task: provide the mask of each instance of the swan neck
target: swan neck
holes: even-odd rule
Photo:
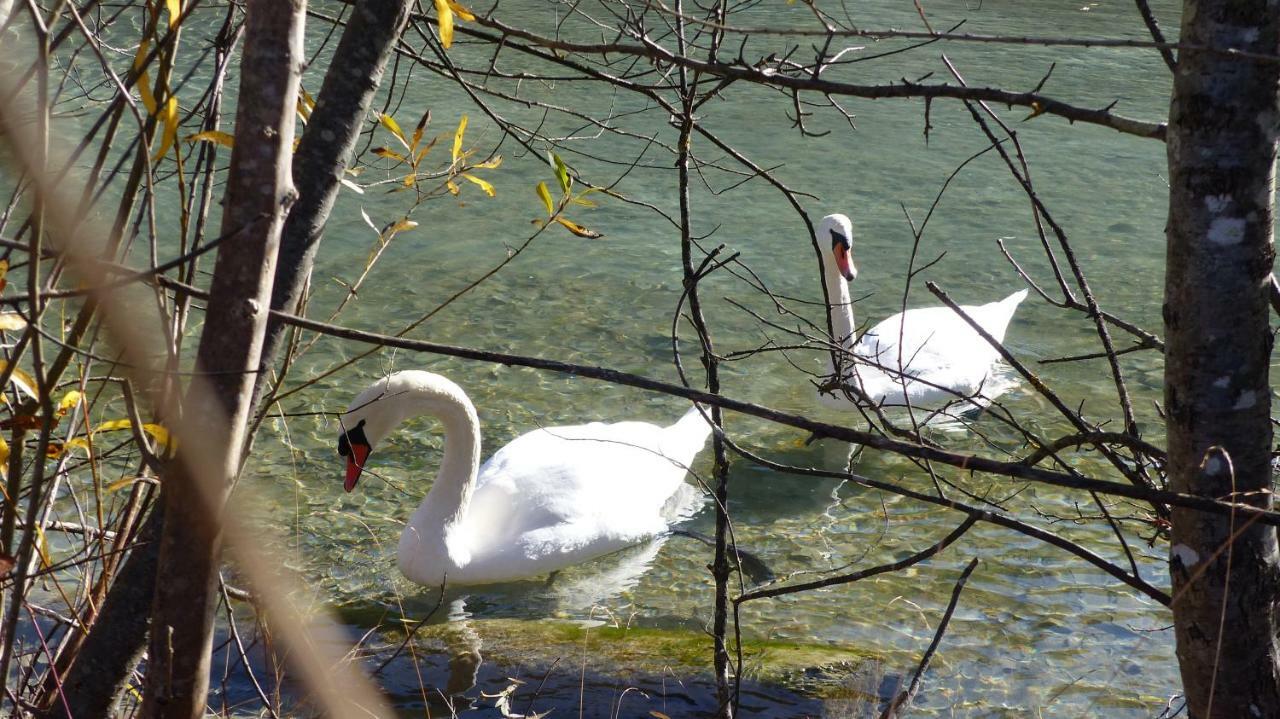
[[[850,352],[854,346],[855,321],[848,282],[839,273],[832,262],[824,258],[824,276],[828,300],[830,304],[829,313],[833,335],[836,344]],[[831,365],[830,358],[827,364]]]
[[[457,524],[466,516],[474,489],[480,458],[480,432],[479,421],[473,404],[464,396],[434,394],[422,400],[417,414],[430,414],[440,422],[444,431],[443,452],[437,476],[425,498],[414,514],[410,523],[417,527],[432,526],[450,527]]]

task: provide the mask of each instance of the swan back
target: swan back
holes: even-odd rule
[[[663,513],[672,497],[683,489],[685,473],[710,433],[709,425],[695,407],[674,424],[664,427],[637,421],[548,427],[527,432],[500,449],[480,468],[467,513],[443,531],[448,558],[441,556],[439,522],[422,509],[412,517],[400,544],[401,568],[411,579],[428,585],[438,581],[445,566],[450,583],[485,583],[534,576],[618,550],[665,531],[669,519]]]

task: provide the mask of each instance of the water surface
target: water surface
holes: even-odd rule
[[[959,545],[905,573],[745,606],[741,619],[747,636],[819,643],[877,656],[888,672],[908,675],[933,634],[960,568],[974,555],[981,558],[916,706],[923,716],[1154,715],[1178,689],[1168,614],[1162,608],[1058,550],[1005,530],[979,524]],[[435,316],[411,336],[462,345],[595,364],[674,381],[669,334],[681,282],[678,233],[655,212],[606,199],[597,210],[576,209],[573,218],[607,235],[595,242],[552,231],[539,237],[502,272]],[[854,219],[859,319],[875,320],[898,310],[913,237],[902,207],[919,223],[950,172],[988,143],[958,102],[934,102],[927,140],[922,102],[846,100],[856,130],[832,111],[818,112],[808,123],[825,137],[802,137],[786,118],[791,105],[778,93],[736,87],[700,112],[706,126],[800,192],[810,213],[847,212]],[[282,442],[260,441],[249,479],[268,498],[259,511],[291,529],[290,559],[335,605],[403,607],[413,617],[429,611],[436,597],[400,579],[392,556],[401,524],[431,482],[440,454],[440,428],[426,420],[406,424],[375,456],[387,484],[367,480],[354,495],[341,492],[333,422],[299,416],[268,428]],[[1165,204],[1164,145],[1046,116],[1021,123],[1028,110],[997,108],[1024,142],[1038,191],[1066,231],[1103,307],[1158,330]],[[841,482],[780,474],[734,460],[731,508],[738,539],[783,575],[852,570],[903,557],[945,536],[963,517]],[[413,214],[421,226],[395,239],[342,321],[355,327],[391,333],[431,310],[526,241],[542,208],[531,186],[553,178],[544,161],[506,141],[502,168],[481,173],[498,188],[493,200],[466,183],[460,197],[429,202]],[[710,621],[711,589],[706,546],[679,538],[568,570],[554,580],[451,594],[471,618],[594,618],[606,611],[640,627],[701,628]],[[287,401],[290,411],[338,410],[381,371],[422,367],[447,374],[468,390],[484,424],[485,453],[536,426],[629,418],[669,423],[684,410],[672,399],[582,379],[400,352],[384,352],[331,376]],[[972,83],[1032,89],[1056,62],[1045,93],[1066,100],[1157,121],[1167,109],[1168,73],[1154,51],[937,43],[887,60],[843,66],[833,76],[856,83],[945,75],[944,52]],[[943,255],[911,288],[910,305],[936,304],[922,281],[933,280],[962,302],[992,301],[1024,286],[995,246],[1000,238],[1040,283],[1052,281],[1023,194],[994,152],[966,166],[945,194],[918,249],[922,262]],[[777,193],[758,180],[721,195],[695,188],[695,230],[707,248],[723,242],[778,295],[819,302],[818,270],[803,225]],[[1032,295],[1010,328],[1007,344],[1065,398],[1095,419],[1120,415],[1104,362],[1036,365],[1038,360],[1096,350],[1089,319],[1057,310]],[[927,3],[934,28],[965,20],[964,32],[1145,39],[1135,8],[1119,2],[987,2]],[[358,274],[375,237],[359,217],[361,207],[380,225],[407,211],[409,195],[374,192],[343,195],[329,227],[314,281],[313,315],[328,311]],[[819,407],[802,369],[820,369],[816,352],[758,353],[723,366],[725,394],[838,423],[856,419]],[[943,472],[974,490],[1005,498],[1019,516],[1121,560],[1105,524],[1069,521],[1084,498],[1043,487]],[[722,352],[747,350],[787,335],[761,326],[734,301],[790,326],[752,287],[722,271],[702,286],[715,341]],[[448,135],[462,114],[469,115],[468,143],[491,148],[500,135],[459,90],[419,69],[395,115],[408,126],[429,106],[435,131]],[[633,96],[606,96],[599,87],[565,82],[523,86],[527,96],[596,113],[616,112],[620,127],[673,139],[665,114]],[[849,449],[828,441],[806,446],[802,433],[731,415],[728,428],[739,441],[778,462],[839,469]],[[674,212],[677,189],[669,155],[653,150],[618,188],[627,197]],[[557,151],[585,176],[604,185],[622,171],[586,155],[631,160],[643,144],[605,137],[562,142]],[[1123,364],[1150,440],[1161,440],[1152,405],[1160,395],[1160,358],[1151,352],[1126,355]],[[1019,453],[1022,445],[997,422],[978,422],[984,435],[947,431],[936,438],[957,450]],[[929,491],[929,477],[901,458],[867,452],[856,467],[860,474]],[[1002,399],[1011,412],[1050,437],[1067,429],[1048,404],[1021,385]],[[920,27],[912,4],[879,0],[847,8],[862,27]],[[804,6],[771,1],[744,10],[738,24],[802,24],[810,18]],[[313,375],[362,348],[326,339],[295,369],[293,380]],[[501,14],[542,28],[556,19],[554,6],[525,0],[501,5]],[[1163,547],[1143,544],[1133,524],[1129,538],[1149,580],[1164,586]],[[578,122],[551,116],[545,133],[586,136]],[[693,147],[703,160],[731,166],[724,153],[699,140]],[[534,124],[541,113],[497,102],[508,118]],[[490,50],[460,44],[451,52],[464,61],[479,62]],[[706,181],[718,191],[741,179],[708,168]],[[1078,458],[1083,471],[1110,478],[1107,468],[1088,455]],[[1167,29],[1175,24],[1174,3],[1154,4]],[[821,308],[790,301],[806,318],[821,324]],[[709,532],[712,516],[704,510],[689,527]],[[898,44],[857,41],[869,53]],[[706,479],[710,463],[704,455],[695,470]]]

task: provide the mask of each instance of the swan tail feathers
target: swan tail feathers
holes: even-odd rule
[[[690,408],[677,422],[667,428],[668,434],[674,438],[673,449],[678,448],[677,452],[685,457],[690,461],[704,447],[712,429],[709,419],[709,408],[706,417],[696,404]]]
[[[1009,310],[1011,314],[1027,297],[1029,293],[1029,288],[1025,288],[1010,295],[1000,302],[1001,304],[1009,306]]]
[[[984,324],[985,328],[997,341],[1002,342],[1008,326],[1021,303],[1027,298],[1029,290],[1025,288],[989,306],[998,309],[991,316],[991,324]]]

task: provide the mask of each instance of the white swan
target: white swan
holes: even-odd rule
[[[852,224],[843,213],[825,216],[819,225],[818,240],[831,245],[831,257],[823,256],[824,278],[830,303],[830,319],[835,338],[846,354],[838,373],[828,358],[829,377],[839,377],[844,385],[859,388],[871,402],[881,406],[910,406],[934,409],[956,403],[970,409],[975,403],[964,401],[980,392],[990,399],[1000,390],[988,384],[992,369],[1000,359],[999,353],[958,314],[946,306],[905,310],[882,321],[854,341],[856,328],[848,282],[858,274],[851,257]],[[1025,288],[997,302],[960,308],[998,342],[1002,341],[1013,315],[1028,293]],[[823,403],[844,409],[852,405],[844,390],[833,388],[819,392]]]
[[[379,380],[359,395],[343,416],[338,452],[347,458],[345,490],[353,490],[375,446],[400,422],[423,413],[435,416],[444,426],[445,442],[438,476],[400,536],[397,564],[408,579],[425,585],[493,583],[537,576],[627,547],[668,529],[662,512],[665,502],[682,488],[687,468],[704,445],[711,428],[695,406],[669,428],[636,421],[544,428],[517,437],[480,466],[480,427],[475,408],[463,390],[448,378],[425,371],[399,371]]]

